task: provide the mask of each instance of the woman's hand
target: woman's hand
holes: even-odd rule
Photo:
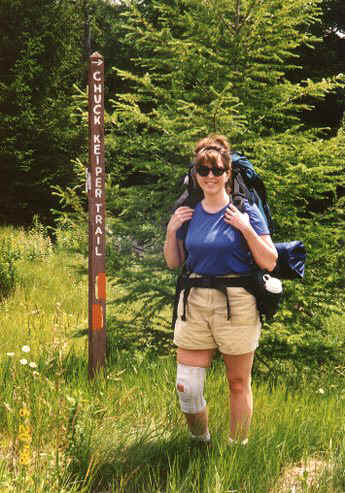
[[[187,221],[189,221],[192,217],[194,211],[195,210],[191,208],[186,206],[182,206],[182,207],[177,208],[173,215],[171,217],[167,226],[167,232],[170,233],[175,232]]]
[[[184,264],[185,257],[184,248],[183,244],[183,240],[178,240],[176,237],[176,231],[187,221],[191,219],[194,211],[195,210],[189,207],[184,206],[177,208],[171,217],[167,226],[167,231],[166,238],[164,246],[164,256],[166,261],[169,268],[176,268]]]
[[[250,226],[250,222],[249,217],[247,213],[242,213],[237,207],[232,204],[230,204],[228,208],[226,210],[224,216],[224,221],[239,230],[242,231],[249,228]]]
[[[230,204],[225,213],[224,218],[225,222],[241,231],[247,243],[255,262],[261,269],[265,269],[269,271],[273,270],[276,264],[278,256],[276,249],[269,234],[267,235],[258,235],[252,227],[247,213],[242,213],[232,204]]]

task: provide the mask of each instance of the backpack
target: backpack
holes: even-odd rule
[[[266,187],[260,175],[256,172],[252,163],[243,155],[236,152],[231,153],[232,165],[232,191],[233,201],[236,207],[242,211],[244,200],[248,200],[249,204],[256,204],[260,211],[268,227],[270,234],[274,233],[273,222],[267,199]],[[289,241],[291,242],[275,243],[278,254],[278,260],[277,265],[271,274],[284,279],[303,279],[306,255],[306,250],[304,244],[300,241]],[[187,206],[194,208],[203,198],[203,193],[201,189],[196,186],[195,179],[192,174],[193,164],[190,163],[188,173],[184,178],[182,183],[186,188],[176,201],[173,207],[173,213],[179,206]]]
[[[243,209],[243,202],[246,198],[250,205],[256,204],[263,216],[271,234],[273,233],[273,223],[267,199],[266,189],[263,181],[259,174],[257,174],[252,163],[243,155],[236,152],[231,153],[232,169],[232,179],[233,201],[236,206],[241,210]],[[181,206],[188,206],[194,208],[203,198],[203,193],[201,189],[196,186],[194,177],[192,175],[193,164],[190,164],[188,173],[184,178],[183,183],[186,187],[186,189],[175,202],[173,210]]]
[[[273,223],[267,199],[266,187],[261,177],[256,172],[252,164],[244,155],[235,152],[231,154],[232,168],[232,198],[235,206],[242,212],[244,200],[248,200],[249,204],[256,204],[260,211],[268,227],[270,234],[273,234]],[[303,279],[305,266],[306,252],[304,244],[300,241],[291,241],[282,243],[274,243],[278,253],[277,265],[271,274],[282,279]],[[266,299],[272,295],[264,288],[263,278],[265,271],[258,269],[253,278],[252,294],[256,296],[260,316],[265,315],[266,321],[270,320],[278,307],[281,295],[279,295],[273,306],[271,299]],[[186,206],[193,208],[203,199],[203,192],[196,184],[192,171],[194,165],[190,163],[188,173],[182,182],[186,189],[175,202],[173,212],[179,207]],[[174,328],[177,317],[177,309],[179,298],[187,273],[185,264],[177,280],[172,321],[172,328]]]

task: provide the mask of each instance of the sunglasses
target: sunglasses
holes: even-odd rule
[[[213,175],[218,177],[220,176],[226,171],[225,168],[221,167],[214,166],[211,168],[207,166],[203,165],[200,165],[196,166],[196,172],[201,176],[205,177],[209,175],[210,171],[212,171]]]

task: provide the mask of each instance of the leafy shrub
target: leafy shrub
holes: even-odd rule
[[[70,220],[69,224],[65,223],[54,228],[54,234],[56,243],[56,247],[59,249],[68,251],[76,253],[77,252],[82,254],[87,255],[88,249],[88,241],[87,224],[80,224],[74,223]]]
[[[18,279],[16,264],[19,260],[28,261],[42,261],[49,257],[53,252],[53,247],[52,242],[48,234],[47,228],[40,223],[37,217],[35,217],[31,228],[27,230],[22,228],[16,229],[9,227],[3,227],[1,231],[0,248],[0,299],[7,297],[13,290]]]
[[[157,354],[168,354],[172,349],[172,334],[170,325],[171,307],[174,297],[176,273],[168,271],[165,267],[163,260],[155,255],[144,255],[144,259],[130,259],[131,264],[116,271],[119,277],[115,277],[110,273],[111,282],[116,288],[116,299],[108,301],[110,314],[107,320],[107,329],[111,342],[110,347],[115,347],[120,350],[133,349],[148,352],[153,352]]]
[[[33,261],[34,260],[43,260],[48,257],[53,253],[53,248],[51,239],[48,233],[47,228],[40,223],[38,217],[35,215],[32,226],[28,231],[25,236],[26,236],[23,246],[23,258]]]
[[[56,226],[54,229],[54,233],[57,247],[66,250],[73,252],[78,252],[87,255],[88,251],[88,235],[87,210],[86,197],[80,192],[84,186],[85,170],[82,164],[78,159],[72,162],[75,173],[80,175],[81,166],[84,174],[80,178],[80,185],[73,187],[69,187],[63,188],[58,186],[54,187],[53,195],[58,197],[63,210],[54,210]]]
[[[9,240],[11,244],[11,248],[16,252],[17,259],[33,261],[38,260],[43,260],[50,256],[53,252],[53,246],[47,228],[40,223],[38,217],[35,215],[31,228],[25,229],[10,230],[8,233]]]
[[[17,272],[16,268],[15,263],[18,258],[18,254],[12,247],[11,243],[8,238],[2,238],[0,242],[0,300],[6,298],[13,290],[15,286],[17,279]]]

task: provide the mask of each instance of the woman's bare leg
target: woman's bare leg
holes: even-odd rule
[[[253,411],[253,401],[251,385],[251,373],[254,357],[254,352],[250,352],[242,355],[223,355],[226,368],[226,373],[229,385],[230,393],[230,438],[236,440],[243,440],[247,439]]]

